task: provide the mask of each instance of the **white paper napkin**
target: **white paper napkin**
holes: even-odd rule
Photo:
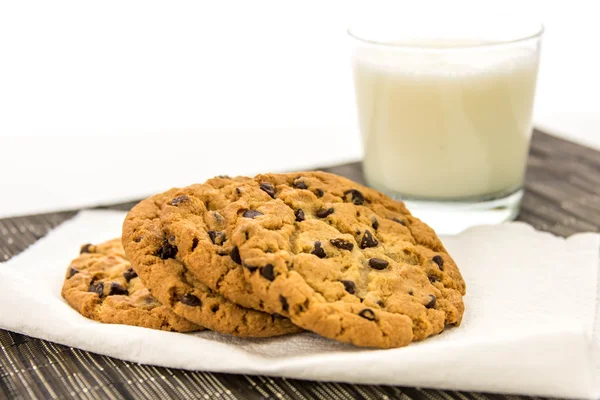
[[[520,223],[475,228],[456,236],[442,238],[458,264],[467,283],[466,310],[462,327],[448,330],[436,337],[400,349],[382,350],[362,349],[321,338],[311,333],[268,339],[242,339],[211,332],[180,334],[120,325],[106,325],[86,319],[70,308],[60,295],[64,273],[71,259],[77,256],[79,245],[85,242],[98,242],[119,236],[124,213],[107,211],[86,211],[62,225],[21,254],[0,266],[0,328],[131,361],[185,369],[235,373],[262,374],[303,379],[324,380],[369,384],[389,384],[462,390],[585,398],[593,398],[600,394],[597,378],[597,356],[598,338],[594,334],[597,294],[600,235],[589,233],[575,235],[565,240]]]

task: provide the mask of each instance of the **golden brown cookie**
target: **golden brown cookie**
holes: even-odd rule
[[[200,326],[192,323],[177,315],[156,300],[144,286],[131,267],[130,263],[126,260],[120,239],[115,239],[96,246],[90,244],[82,246],[80,256],[73,260],[67,271],[61,294],[71,306],[85,317],[104,323],[121,324],[171,331],[185,332],[201,330]]]
[[[404,205],[378,192],[336,175],[319,172],[301,172],[288,174],[270,174],[232,180],[218,178],[169,193],[160,214],[161,223],[150,229],[168,240],[169,251],[166,258],[181,260],[196,277],[237,304],[287,316],[297,325],[329,338],[358,345],[386,348],[403,346],[441,332],[447,324],[459,325],[464,311],[465,284],[457,267],[432,229],[410,214]]]
[[[173,195],[177,190],[173,189],[165,193],[154,196],[141,202],[133,208],[127,216],[123,226],[123,243],[127,256],[131,261],[133,268],[155,297],[168,306],[178,315],[214,331],[240,336],[259,337],[271,337],[301,331],[301,329],[291,323],[289,319],[251,309],[245,308],[233,303],[210,289],[189,272],[185,265],[176,259],[177,248],[170,243],[171,237],[164,235],[161,225],[160,215],[166,201],[173,203]]]

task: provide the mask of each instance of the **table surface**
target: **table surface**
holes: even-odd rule
[[[290,379],[179,370],[132,363],[29,337],[17,333],[0,330],[0,398],[69,398],[74,397],[96,399],[183,398],[260,399],[267,398],[290,399],[334,399],[357,398],[380,399],[394,398],[411,399],[477,399],[508,399],[508,396],[414,388],[305,381]],[[600,152],[536,131],[533,136],[521,213],[518,218],[540,229],[564,236],[583,231],[600,231]],[[59,224],[73,217],[76,211],[0,219],[0,261],[5,261],[24,250]],[[325,169],[363,182],[360,163],[353,163]],[[124,203],[104,208],[128,210],[136,203]]]

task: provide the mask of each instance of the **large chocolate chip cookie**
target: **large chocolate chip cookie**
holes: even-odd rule
[[[342,177],[320,172],[297,173],[260,175],[252,179],[242,178],[231,180],[218,178],[171,193],[160,214],[161,225],[153,228],[177,250],[170,255],[182,261],[198,279],[238,304],[288,316],[296,325],[330,338],[362,346],[399,347],[441,332],[447,324],[459,325],[464,311],[462,298],[466,287],[457,267],[432,229],[410,214],[403,204]]]
[[[123,324],[170,331],[188,332],[203,328],[177,315],[156,300],[144,286],[125,257],[121,243],[121,239],[115,239],[95,246],[90,244],[82,246],[80,256],[73,260],[67,271],[62,291],[62,295],[73,308],[86,317],[104,323]]]

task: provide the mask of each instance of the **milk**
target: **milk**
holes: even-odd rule
[[[394,193],[410,199],[439,199],[492,198],[513,192],[522,186],[531,132],[531,121],[538,66],[538,48],[492,46],[484,49],[478,47],[452,48],[476,43],[438,41],[421,45],[420,51],[410,49],[395,51],[385,48],[358,48],[354,58],[354,74],[359,122],[364,148],[364,173],[369,184],[381,190]]]

